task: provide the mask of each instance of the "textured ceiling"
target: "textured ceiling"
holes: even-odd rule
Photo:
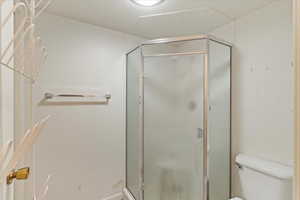
[[[48,12],[58,15],[67,17],[87,23],[112,29],[148,38],[152,38],[172,36],[187,35],[206,33],[214,29],[231,21],[235,18],[245,15],[255,9],[262,7],[275,0],[166,0],[161,4],[155,7],[150,8],[137,6],[128,0],[53,0],[53,4],[49,7]]]

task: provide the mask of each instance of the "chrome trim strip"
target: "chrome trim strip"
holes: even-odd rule
[[[175,42],[183,41],[198,40],[204,39],[208,39],[208,36],[206,35],[195,35],[195,36],[173,37],[166,38],[162,38],[146,41],[142,43],[142,45],[146,45],[159,44]]]
[[[141,152],[140,159],[140,195],[139,200],[143,200],[144,198],[144,63],[143,48],[140,48],[141,63],[140,72],[140,109],[140,152]]]
[[[204,58],[203,79],[203,111],[204,109],[203,118],[203,128],[204,132],[203,139],[203,200],[209,200],[209,169],[208,140],[208,123],[209,103],[209,85],[208,87],[209,81],[209,56],[207,53],[205,56],[204,54]],[[209,53],[209,40],[207,40],[207,49]]]
[[[126,200],[136,200],[129,190],[127,188],[123,188],[123,192],[124,196],[128,199]]]
[[[134,48],[129,50],[126,54],[127,55],[128,55],[136,50],[142,46],[140,45],[139,45]]]
[[[176,56],[181,56],[188,55],[203,54],[207,54],[207,51],[194,51],[196,52],[192,52],[178,53],[173,53],[161,54],[145,55],[143,56],[146,57],[161,57]]]
[[[163,38],[156,39],[143,42],[142,45],[147,45],[160,44],[176,42],[185,41],[198,40],[207,39],[215,41],[228,46],[232,47],[233,45],[233,44],[224,40],[218,38],[212,35],[196,35],[192,36],[187,36]]]
[[[230,138],[229,146],[230,150],[229,159],[230,159],[229,166],[229,199],[232,198],[232,174],[233,176],[232,169],[233,169],[232,166],[233,149],[232,148],[232,126],[232,104],[233,100],[232,93],[232,87],[233,83],[232,78],[233,69],[232,71],[233,59],[233,47],[230,47],[230,130],[229,134],[230,134],[229,138]]]
[[[216,37],[212,35],[210,35],[208,36],[209,40],[222,44],[227,46],[231,47],[235,46],[231,43]]]
[[[128,185],[128,154],[127,156],[128,150],[128,131],[128,116],[127,118],[128,112],[128,63],[129,57],[128,59],[129,54],[126,54],[126,58],[125,75],[125,116],[124,114],[125,120],[125,187],[129,186]]]

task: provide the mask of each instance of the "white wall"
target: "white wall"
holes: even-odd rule
[[[214,31],[213,34],[226,40],[230,41],[234,44],[233,59],[233,99],[232,103],[233,109],[232,117],[233,123],[233,154],[240,152],[276,161],[285,164],[291,164],[293,159],[293,79],[292,52],[292,14],[291,1],[287,0],[280,0],[271,4],[237,20],[233,23],[220,28]],[[244,180],[239,174],[237,168],[233,165],[233,173],[234,177],[233,188],[233,194],[240,196],[244,196],[243,189],[240,184],[251,180]],[[245,196],[247,200],[254,200],[249,197]]]
[[[133,36],[81,23],[48,14],[41,17],[37,27],[48,50],[49,56],[45,65],[42,69],[34,88],[34,116],[35,121],[48,114],[52,115],[49,124],[40,138],[36,150],[36,170],[37,186],[41,185],[46,178],[48,174],[54,174],[50,185],[48,199],[71,199],[75,200],[90,199],[98,200],[109,194],[120,191],[124,183],[125,154],[124,156],[125,126],[125,53],[139,43],[141,39]],[[89,91],[91,88],[101,91],[100,95],[109,92],[113,95],[109,105],[40,105],[44,92],[51,92],[79,90]]]

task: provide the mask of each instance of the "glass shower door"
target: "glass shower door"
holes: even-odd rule
[[[136,200],[140,200],[140,179],[141,175],[140,171],[141,161],[141,130],[140,123],[141,125],[140,110],[140,85],[141,63],[141,54],[140,49],[136,49],[138,50],[133,51],[127,55],[126,84],[126,147],[126,187]]]
[[[231,161],[231,151],[230,147],[231,133],[231,118],[230,114],[231,106],[231,53],[231,48],[214,41],[210,41],[209,46],[210,54],[208,79],[209,83],[209,103],[210,107],[208,115],[209,152],[208,156],[209,170],[208,177],[209,175],[209,196],[211,200],[215,200],[230,199],[230,186],[231,182],[230,177]]]
[[[204,56],[200,53],[193,53],[189,54],[159,54],[156,56],[149,56],[145,55],[144,60],[144,200],[201,200],[203,195],[203,78]]]

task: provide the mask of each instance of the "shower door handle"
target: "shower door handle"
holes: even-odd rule
[[[201,128],[197,128],[197,137],[198,139],[202,139],[203,137],[203,129]]]

